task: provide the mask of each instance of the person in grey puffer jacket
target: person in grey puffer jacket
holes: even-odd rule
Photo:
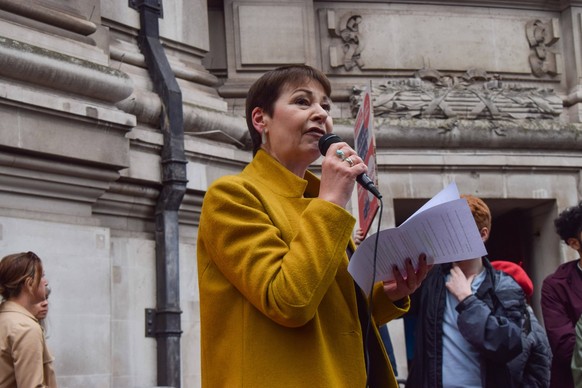
[[[481,377],[477,386],[485,388],[516,388],[520,386],[509,367],[509,362],[521,354],[523,349],[520,324],[525,308],[523,291],[510,276],[492,268],[488,260],[483,258],[485,278],[476,292],[459,303],[456,309],[459,313],[457,321],[459,331],[464,339],[477,351]],[[455,385],[448,385],[445,381],[457,378],[454,374],[466,372],[458,368],[454,371],[447,371],[443,366],[443,353],[444,321],[446,298],[445,279],[452,266],[448,264],[433,267],[420,289],[413,294],[410,314],[418,313],[417,317],[414,354],[410,371],[406,384],[406,388],[447,388]],[[500,304],[492,295],[499,295]]]
[[[524,292],[512,277],[501,271],[494,269],[486,257],[469,258],[452,264],[435,265],[419,289],[413,294],[410,314],[417,314],[414,355],[406,384],[406,388],[508,388],[521,387],[520,372],[528,363],[509,365],[511,361],[523,354],[526,336],[522,337],[522,324],[527,312]],[[488,239],[491,226],[491,216],[488,206],[480,199],[473,196],[465,196],[484,242]]]
[[[526,303],[527,309],[522,319],[522,353],[509,362],[508,366],[512,375],[518,386],[526,388],[547,388],[550,384],[550,375],[552,356],[551,350],[545,330],[538,321],[530,305]],[[527,301],[533,294],[533,283],[527,274],[521,266],[515,263],[506,261],[493,261],[491,263],[494,268],[502,271],[508,274],[518,283],[524,292]]]
[[[545,330],[538,321],[529,305],[527,307],[531,328],[530,334],[525,331],[521,335],[526,338],[522,338],[523,353],[510,362],[510,369],[514,369],[513,364],[517,365],[515,369],[519,370],[523,362],[525,363],[521,380],[523,388],[546,388],[550,386],[551,367],[552,355],[548,339]],[[527,327],[528,323],[527,318],[523,325]]]

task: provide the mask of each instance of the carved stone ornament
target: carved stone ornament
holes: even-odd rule
[[[563,108],[562,99],[550,89],[546,89],[503,84],[498,78],[488,75],[484,70],[476,69],[469,70],[461,77],[444,75],[433,69],[422,69],[417,71],[414,77],[406,80],[388,81],[372,88],[373,109],[375,117],[410,119],[434,119],[505,120],[528,119],[556,119],[561,113]],[[355,117],[359,108],[365,87],[354,87],[350,97],[352,113]]]
[[[330,46],[330,66],[334,68],[343,66],[348,71],[355,67],[362,68],[365,64],[361,58],[361,53],[364,47],[363,38],[359,30],[359,26],[362,21],[362,16],[351,12],[342,16],[339,23],[335,24],[335,13],[332,11],[328,11],[328,29],[333,37],[341,39],[341,44]]]
[[[554,50],[555,44],[559,39],[559,28],[557,19],[552,19],[545,23],[538,19],[526,22],[526,35],[531,51],[529,58],[529,62],[532,69],[532,73],[537,77],[542,77],[546,75],[553,76],[559,74],[559,55]]]

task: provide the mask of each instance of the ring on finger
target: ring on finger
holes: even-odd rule
[[[346,158],[344,153],[341,149],[337,149],[339,150],[336,150],[336,154],[340,159],[345,160],[345,158]]]
[[[354,164],[353,160],[349,157],[348,157],[343,160],[347,162],[348,162],[351,168],[352,167],[354,166]]]

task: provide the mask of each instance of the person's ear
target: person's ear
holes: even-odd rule
[[[251,116],[253,125],[257,131],[258,131],[261,135],[266,126],[267,116],[262,108],[258,107],[255,107],[252,111]]]
[[[571,248],[577,251],[579,251],[582,247],[581,247],[579,239],[572,237],[566,240],[567,245]]]
[[[27,277],[25,280],[24,284],[24,288],[30,293],[32,294],[33,292],[34,285],[34,281],[32,277]]]
[[[480,235],[482,239],[483,242],[485,242],[488,240],[490,233],[489,228],[485,227],[482,227],[480,231]]]

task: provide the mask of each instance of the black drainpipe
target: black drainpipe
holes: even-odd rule
[[[163,16],[162,0],[129,0],[129,6],[139,11],[141,27],[138,36],[138,44],[145,58],[146,65],[155,89],[161,100],[162,106],[160,125],[163,136],[163,145],[161,153],[162,173],[162,188],[157,202],[155,214],[156,262],[156,309],[146,309],[146,336],[155,337],[157,342],[157,384],[160,386],[181,388],[181,374],[180,341],[181,333],[179,285],[179,222],[178,211],[186,190],[186,162],[184,148],[183,116],[181,91],[166,56],[160,41],[158,19]]]

